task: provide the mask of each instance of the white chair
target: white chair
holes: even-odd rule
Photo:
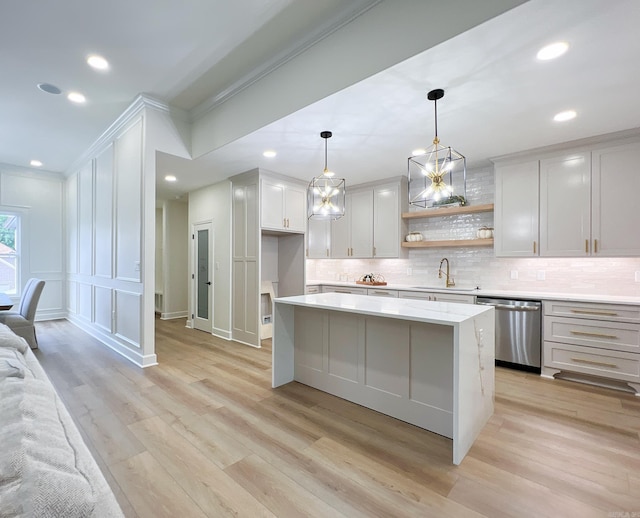
[[[36,349],[38,347],[34,323],[38,302],[45,284],[43,280],[32,278],[25,285],[17,311],[0,311],[0,323],[4,324],[10,328],[15,334],[24,338],[32,349]]]

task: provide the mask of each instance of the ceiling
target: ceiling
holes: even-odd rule
[[[438,104],[438,132],[443,144],[451,145],[467,157],[469,168],[486,163],[491,157],[640,126],[640,65],[640,37],[640,3],[636,0],[532,0],[439,45],[270,124],[193,161],[161,154],[158,161],[158,197],[173,198],[257,166],[308,181],[324,166],[323,130],[334,131],[329,143],[329,166],[350,185],[406,173],[406,160],[412,149],[428,146],[433,138],[433,104],[425,99],[430,89],[445,88],[445,96]],[[0,163],[28,166],[30,158],[42,159],[45,170],[64,172],[142,92],[194,113],[214,97],[219,99],[265,72],[263,64],[299,51],[378,2],[374,0],[322,0],[245,0],[241,3],[222,0],[183,0],[176,2],[114,0],[92,3],[91,17],[85,12],[86,0],[10,0],[3,3],[0,21],[0,67],[6,80],[0,82]],[[571,48],[562,58],[539,63],[534,56],[542,45],[559,40],[567,41]],[[83,62],[91,51],[102,53],[113,65],[107,74],[93,71]],[[86,105],[72,105],[63,94],[77,88],[88,97]],[[578,114],[574,120],[560,124],[552,121],[554,113],[573,108]],[[40,81],[56,84],[64,93],[54,97],[35,88]],[[169,172],[179,177],[173,185],[162,180]],[[271,160],[261,155],[268,148],[278,152]]]

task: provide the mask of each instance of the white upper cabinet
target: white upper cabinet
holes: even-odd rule
[[[306,228],[306,191],[301,187],[276,180],[264,178],[262,182],[261,199],[261,227],[265,229],[304,233]]]
[[[494,214],[494,247],[496,256],[519,257],[530,257],[538,255],[539,247],[538,221],[539,165],[538,160],[514,164],[501,164],[495,166],[495,189],[496,187]]]
[[[640,256],[640,211],[638,207],[638,193],[640,193],[640,142],[630,144],[594,149],[592,153],[592,253],[596,256]]]
[[[521,256],[572,257],[600,256],[605,257],[640,256],[640,213],[637,209],[637,194],[640,190],[640,141],[627,140],[623,142],[605,144],[566,150],[552,155],[541,156],[539,160],[516,163],[498,162],[495,169],[496,190],[495,211],[495,256]]]
[[[373,256],[377,258],[395,258],[399,257],[401,248],[401,242],[404,236],[400,235],[401,226],[406,224],[400,217],[401,183],[395,183],[393,184],[374,187],[373,194],[374,219],[373,226],[374,243],[373,248]]]
[[[317,221],[309,220],[307,258],[327,258],[326,247],[330,250],[329,257],[338,259],[351,258],[396,258],[405,252],[401,246],[402,238],[406,232],[407,224],[401,217],[402,211],[407,208],[407,190],[406,179],[402,178],[389,183],[356,187],[346,193],[346,205],[345,216],[330,222],[328,227]],[[327,235],[327,228],[331,229]]]
[[[346,197],[345,216],[331,222],[331,258],[368,258],[373,256],[373,193],[371,189],[367,189],[347,193]]]
[[[330,258],[330,230],[331,226],[329,220],[320,220],[312,218],[308,220],[307,241],[307,258],[313,259]]]
[[[568,256],[575,257],[590,255],[591,247],[590,229],[591,225],[591,157],[589,151],[576,151],[540,161],[540,255],[558,257]]]

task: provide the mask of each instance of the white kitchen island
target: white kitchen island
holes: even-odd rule
[[[277,387],[294,380],[453,439],[453,464],[460,463],[493,412],[494,398],[494,333],[495,317],[493,307],[463,304],[333,293],[324,293],[274,299],[272,386]]]

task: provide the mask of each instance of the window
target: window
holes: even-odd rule
[[[16,295],[19,284],[19,238],[20,216],[4,212],[0,212],[0,291],[10,295]]]

